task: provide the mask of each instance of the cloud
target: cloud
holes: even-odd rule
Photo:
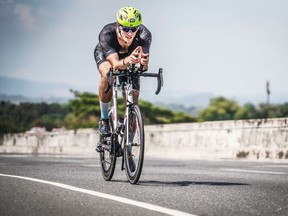
[[[13,4],[15,3],[11,0],[0,0],[0,4]]]
[[[25,4],[20,3],[15,5],[14,12],[17,16],[21,23],[24,29],[28,32],[33,32],[36,28],[36,20],[32,12],[33,12],[33,8],[26,4]]]

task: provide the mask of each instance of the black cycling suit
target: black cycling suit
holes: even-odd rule
[[[143,53],[147,54],[148,53],[149,55],[150,44],[151,46],[152,37],[151,33],[145,26],[141,24],[134,38],[132,43],[128,48],[128,52],[121,52],[122,48],[117,39],[117,22],[107,24],[101,31],[99,35],[99,42],[95,48],[94,52],[94,56],[98,69],[100,65],[100,64],[104,62],[108,56],[114,53],[118,54],[119,59],[122,59],[128,56],[139,46],[143,47],[142,48]],[[139,90],[139,84],[134,88]]]

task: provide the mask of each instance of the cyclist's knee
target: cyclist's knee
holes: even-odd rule
[[[139,90],[135,89],[133,89],[133,95],[137,97],[139,96]]]
[[[134,104],[138,104],[139,92],[139,90],[133,89],[133,98],[134,102],[133,100]]]
[[[104,62],[100,64],[98,69],[100,74],[101,74],[101,78],[107,79],[107,75],[106,77],[108,71],[109,71],[112,66],[111,65],[108,61],[104,61]]]

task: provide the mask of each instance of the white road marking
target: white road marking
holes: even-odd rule
[[[278,174],[283,175],[288,174],[288,173],[283,172],[279,172],[265,171],[251,170],[235,169],[221,169],[224,170],[228,171],[241,172],[255,173],[268,174]]]
[[[283,167],[288,168],[288,164],[278,164],[274,165],[266,165],[263,167],[274,167],[272,168],[278,167],[282,168]]]
[[[135,206],[162,213],[169,215],[186,216],[197,216],[195,215],[180,211],[167,208],[151,204],[133,200],[121,197],[103,193],[95,191],[85,189],[72,186],[65,184],[49,181],[33,178],[21,176],[2,174],[0,172],[0,176],[15,178],[31,181],[41,183],[58,187],[70,190],[79,192],[106,199],[108,199],[126,204]]]
[[[88,164],[82,164],[82,166],[87,167],[100,167],[100,165]]]

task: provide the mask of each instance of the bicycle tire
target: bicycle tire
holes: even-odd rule
[[[144,159],[145,138],[144,131],[144,126],[142,117],[139,106],[137,105],[133,105],[135,106],[132,106],[129,112],[130,125],[125,124],[125,137],[124,142],[125,140],[124,149],[124,156],[125,170],[127,178],[131,184],[137,184],[142,172],[142,170]],[[126,140],[130,138],[129,137],[127,137],[127,130],[131,131],[133,133],[131,136],[129,141],[129,145],[128,146]],[[133,169],[133,162],[135,166]],[[132,158],[132,163],[131,161]]]
[[[108,149],[104,148],[100,153],[100,162],[102,175],[105,181],[110,181],[112,178],[113,177],[116,165],[117,157],[116,159],[115,144],[114,146],[115,140],[113,139],[118,138],[113,136],[113,133],[111,133],[110,140],[111,141],[107,141],[108,147],[110,144],[110,148]],[[113,132],[113,127],[113,123],[111,115],[109,115],[110,125],[110,131]]]

